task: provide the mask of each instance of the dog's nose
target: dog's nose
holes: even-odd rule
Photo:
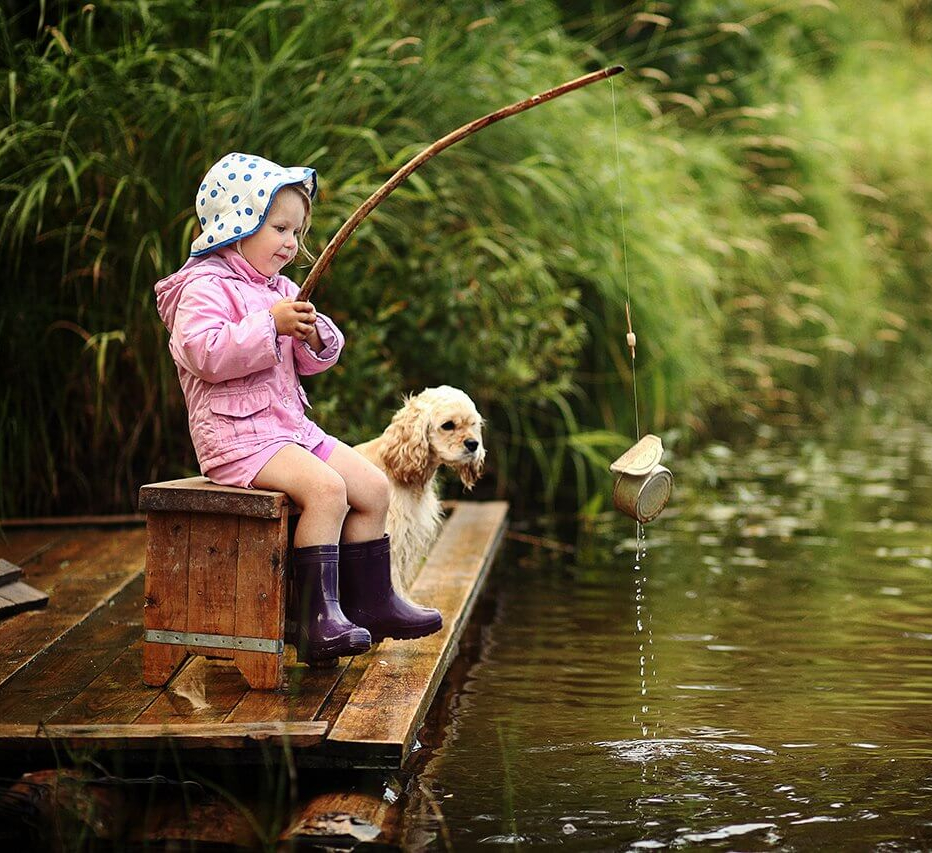
[[[476,451],[479,445],[478,441],[474,439],[468,439],[464,441],[464,445],[471,454]]]

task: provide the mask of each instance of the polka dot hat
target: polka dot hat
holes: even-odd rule
[[[196,200],[196,211],[202,232],[191,245],[191,256],[203,255],[255,233],[265,220],[276,192],[283,186],[290,184],[302,184],[313,200],[317,190],[316,170],[308,167],[284,167],[261,157],[233,152],[224,156],[211,167],[200,184]]]

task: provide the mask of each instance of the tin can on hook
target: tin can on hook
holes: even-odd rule
[[[616,477],[613,493],[613,501],[616,508],[642,523],[646,523],[657,517],[665,507],[672,493],[674,475],[660,463],[663,453],[662,440],[657,435],[647,434],[609,467]]]

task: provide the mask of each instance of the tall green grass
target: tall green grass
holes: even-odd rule
[[[0,31],[6,78],[0,146],[0,257],[4,267],[0,466],[2,515],[127,508],[140,482],[194,472],[183,402],[153,301],[152,282],[182,265],[194,230],[193,198],[199,176],[225,150],[247,150],[288,164],[313,163],[322,177],[311,240],[317,252],[357,205],[420,148],[465,121],[599,65],[622,60],[631,70],[611,86],[600,84],[489,128],[436,158],[376,210],[339,254],[315,301],[344,327],[350,343],[341,365],[308,385],[323,427],[353,443],[381,430],[404,392],[443,382],[465,387],[491,420],[492,483],[502,495],[595,505],[606,490],[605,464],[635,435],[631,370],[624,342],[624,304],[629,287],[638,340],[639,427],[689,437],[760,419],[789,424],[824,410],[904,350],[928,347],[931,183],[927,161],[932,124],[926,36],[892,12],[884,20],[824,2],[630,3],[623,7],[519,2],[441,4],[344,2],[125,2],[44,6],[44,17],[5,14]]]

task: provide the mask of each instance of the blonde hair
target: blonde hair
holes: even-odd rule
[[[288,190],[292,191],[301,198],[305,211],[305,217],[298,236],[298,256],[309,264],[315,260],[306,247],[305,242],[306,236],[310,228],[312,216],[312,201],[310,196],[303,184],[296,183],[283,186],[275,195],[269,208],[269,215],[277,204],[282,193]]]

